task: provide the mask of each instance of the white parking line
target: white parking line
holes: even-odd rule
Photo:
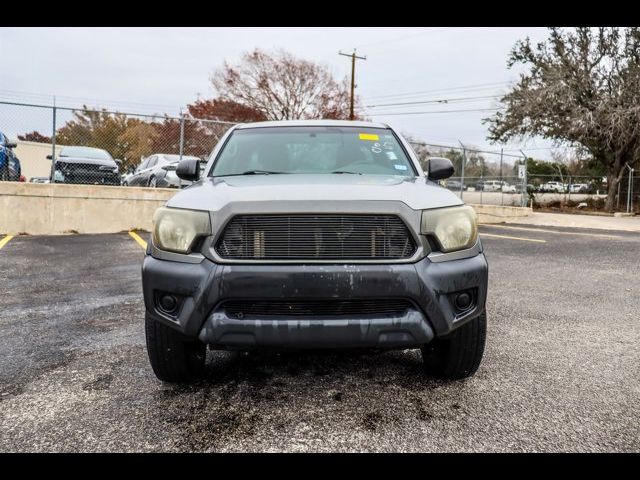
[[[548,233],[563,235],[573,235],[593,237],[601,238],[614,239],[621,239],[624,238],[616,235],[600,234],[580,232],[572,232],[560,231],[545,229],[535,228],[521,227],[501,225],[495,224],[489,225],[482,225],[486,227],[498,228],[521,231],[541,232]]]
[[[481,232],[480,234],[481,236],[499,238],[514,240],[522,241],[526,241],[538,243],[546,243],[546,240],[529,238],[503,235],[490,234]]]

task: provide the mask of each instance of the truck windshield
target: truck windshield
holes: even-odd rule
[[[412,163],[391,130],[382,128],[342,127],[328,126],[293,126],[289,127],[267,127],[238,129],[233,132],[219,154],[209,176],[221,176],[259,174],[371,174],[403,176],[416,176],[417,174]]]

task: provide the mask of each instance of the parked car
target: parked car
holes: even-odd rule
[[[119,165],[106,150],[91,147],[77,146],[67,146],[62,148],[60,153],[52,164],[52,170],[51,179],[53,183],[90,184],[117,185],[121,185],[121,177],[119,171]],[[46,157],[52,159],[51,154]]]
[[[0,181],[25,181],[21,174],[21,164],[13,149],[17,146],[16,142],[8,139],[1,131],[0,134]]]
[[[567,186],[561,182],[555,181],[550,181],[541,185],[540,190],[542,192],[546,192],[563,193],[567,191]]]
[[[134,170],[132,167],[131,169],[121,176],[121,185],[124,186],[128,186],[131,178],[132,178],[134,174]]]
[[[127,179],[126,185],[135,186],[162,187],[180,188],[181,184],[180,180],[175,173],[175,169],[180,159],[180,155],[158,154],[154,154],[144,159],[141,163],[135,170],[132,176]],[[183,156],[182,159],[200,160],[198,157],[188,156]]]
[[[447,181],[445,187],[453,191],[459,191],[462,189],[464,192],[468,189],[467,185],[463,184],[459,181],[455,180],[450,180],[452,181]]]
[[[535,185],[531,184],[527,184],[526,188],[528,193],[534,193],[538,191],[538,189]],[[522,183],[516,183],[514,186],[516,193],[522,193],[523,189],[523,187]]]
[[[589,185],[587,184],[571,184],[569,188],[569,192],[574,193],[588,193],[589,189]]]
[[[504,181],[496,180],[484,180],[477,183],[476,189],[480,191],[494,192],[498,192],[502,191],[503,185],[507,185]]]
[[[502,183],[501,189],[502,193],[517,193],[517,190],[515,185],[511,185],[505,182]]]
[[[188,188],[177,192],[153,217],[153,230],[142,267],[147,352],[154,372],[162,381],[183,382],[203,373],[206,348],[244,350],[259,348],[339,348],[372,347],[382,349],[421,348],[426,374],[447,378],[466,378],[476,371],[483,355],[486,329],[487,263],[478,235],[476,213],[454,193],[434,183],[450,177],[455,169],[447,158],[430,158],[426,175],[400,133],[383,124],[349,121],[309,120],[251,123],[232,126],[217,144],[201,178],[198,159],[182,160],[175,171],[181,179],[195,182]]]

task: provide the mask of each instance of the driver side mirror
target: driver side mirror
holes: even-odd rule
[[[454,172],[454,168],[452,163],[449,159],[441,157],[429,157],[428,160],[428,171],[427,176],[429,180],[435,181],[444,179],[448,178],[452,176]]]
[[[200,174],[200,161],[193,159],[185,159],[180,161],[176,169],[176,174],[180,179],[188,181],[198,181]]]

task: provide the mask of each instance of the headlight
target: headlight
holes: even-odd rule
[[[155,211],[153,219],[153,233],[152,237],[154,245],[161,250],[171,251],[186,254],[190,252],[194,242],[198,237],[208,235],[211,233],[209,213],[205,211],[199,211],[162,207]]]
[[[449,252],[469,248],[476,244],[478,234],[476,214],[473,208],[469,206],[457,206],[457,207],[428,210],[423,211],[422,216],[421,229],[421,233],[434,235],[440,245],[443,252]]]

